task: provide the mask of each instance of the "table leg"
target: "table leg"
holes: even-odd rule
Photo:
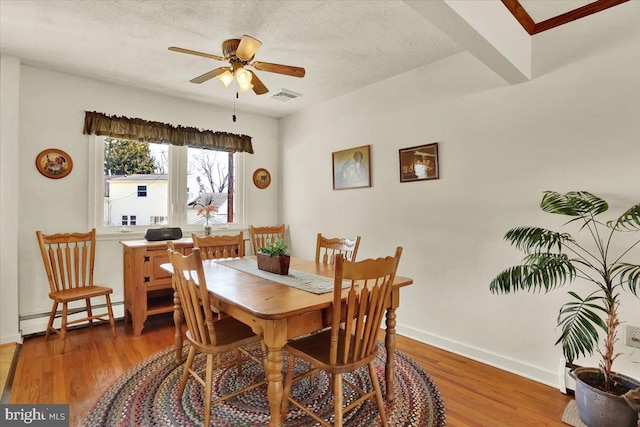
[[[270,407],[270,411],[271,415],[269,425],[271,427],[278,427],[283,425],[283,421],[281,418],[281,406],[283,398],[282,367],[283,369],[283,348],[278,348],[268,347],[267,364],[267,377],[269,381],[268,386],[267,395]]]
[[[182,311],[180,299],[177,290],[174,289],[174,311],[173,316],[175,327],[175,332],[174,336],[175,342],[175,363],[178,365],[182,363],[182,352],[183,348],[182,331]]]
[[[387,358],[385,367],[386,395],[388,401],[393,401],[395,397],[394,392],[394,383],[395,373],[394,369],[395,365],[395,336],[396,316],[395,309],[391,308],[388,308],[386,314],[386,332],[385,343],[387,354]]]
[[[283,377],[282,373],[283,367],[284,345],[286,344],[287,330],[287,321],[277,320],[268,322],[265,326],[263,338],[267,349],[266,374],[268,381],[267,395],[270,408],[270,427],[281,427],[284,422],[281,412],[282,401],[284,397],[283,392]]]

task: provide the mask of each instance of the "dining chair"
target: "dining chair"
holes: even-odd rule
[[[352,262],[355,261],[361,237],[357,236],[355,240],[351,240],[347,238],[327,238],[318,233],[317,238],[315,262],[325,264],[334,265],[337,254],[341,253],[344,259]]]
[[[244,243],[243,232],[241,231],[236,235],[219,235],[202,237],[197,235],[196,233],[192,233],[192,238],[194,246],[200,248],[200,252],[202,259],[214,259],[229,258],[244,257]]]
[[[38,230],[36,234],[42,258],[50,288],[49,297],[53,302],[45,336],[46,341],[51,331],[60,335],[62,343],[61,353],[65,352],[65,340],[68,326],[88,321],[91,328],[95,319],[99,323],[110,323],[113,337],[117,337],[110,296],[113,288],[94,285],[94,269],[96,245],[96,231],[94,227],[89,233],[60,233],[47,235]],[[68,320],[69,302],[85,300],[85,308],[73,308],[74,314],[86,312],[86,316],[70,321]],[[92,313],[91,298],[105,297],[107,312],[98,314]],[[56,329],[53,325],[54,321],[58,317],[62,318],[60,329]],[[62,313],[57,315],[58,304],[62,304]]]
[[[174,271],[173,276],[174,284],[179,296],[187,326],[186,336],[190,346],[179,388],[179,396],[183,395],[190,375],[204,387],[204,425],[208,426],[210,422],[212,404],[220,402],[265,384],[266,379],[212,400],[213,376],[214,370],[224,366],[235,364],[240,376],[242,372],[243,355],[264,366],[264,346],[262,346],[262,357],[259,358],[241,346],[262,342],[261,336],[255,334],[250,327],[230,316],[217,320],[210,307],[208,290],[202,262],[201,250],[195,246],[189,255],[183,255],[172,248],[172,242],[168,242],[169,258]],[[197,352],[206,354],[205,379],[192,367]],[[217,356],[228,351],[235,351],[235,356],[226,360]]]
[[[354,408],[367,399],[372,399],[377,405],[382,425],[387,427],[387,422],[381,390],[375,370],[374,363],[377,353],[377,338],[380,326],[385,310],[385,301],[389,298],[402,250],[399,246],[394,256],[353,262],[344,259],[342,254],[336,255],[331,321],[330,328],[289,342],[285,348],[289,356],[282,408],[282,418],[286,417],[289,401],[301,409],[322,425],[331,426],[332,424],[321,418],[311,410],[293,398],[291,392],[293,383],[311,375],[320,370],[331,374],[334,391],[334,425],[339,427],[343,425],[344,413]],[[343,378],[343,374],[359,369],[367,364],[373,390],[368,392]],[[303,359],[310,364],[310,370],[294,377],[295,358]],[[359,394],[358,399],[348,400],[348,405],[344,407],[343,382]],[[343,280],[349,283],[348,289],[343,289]]]
[[[250,225],[250,233],[252,245],[253,247],[254,255],[258,253],[259,249],[265,246],[276,238],[284,239],[285,235],[285,224],[278,226],[273,226],[255,227],[252,225]]]
[[[209,259],[234,258],[244,257],[244,244],[243,233],[242,231],[237,235],[220,235],[200,237],[196,233],[192,233],[192,239],[195,247],[199,247],[202,260]],[[222,313],[218,306],[212,305],[212,310],[218,314],[218,317],[222,317]]]

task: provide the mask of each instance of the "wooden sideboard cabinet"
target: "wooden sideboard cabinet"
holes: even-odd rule
[[[125,323],[131,319],[134,336],[140,336],[147,318],[152,315],[171,312],[174,306],[172,280],[171,274],[161,269],[159,265],[169,262],[167,251],[167,241],[150,242],[145,240],[131,240],[129,241],[120,241],[123,247],[124,292],[125,306]],[[172,241],[178,251],[186,254],[190,253],[193,243],[191,238],[184,238]]]

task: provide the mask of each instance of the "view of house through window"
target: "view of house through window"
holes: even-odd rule
[[[198,214],[198,209],[207,205],[215,205],[217,212],[209,222],[218,223],[234,222],[234,175],[235,155],[231,153],[126,140],[120,140],[107,137],[104,141],[104,160],[103,177],[104,181],[103,226],[108,227],[163,225],[183,226],[173,216],[169,208],[174,200],[187,200],[177,213],[172,213],[177,217],[186,218],[186,224],[202,224],[206,220]],[[184,189],[184,194],[172,194],[169,177],[173,171],[187,171],[176,177],[178,185],[173,187]]]

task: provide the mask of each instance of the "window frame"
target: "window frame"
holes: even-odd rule
[[[141,237],[149,225],[123,226],[103,226],[104,189],[104,152],[103,147],[105,136],[91,135],[89,143],[89,193],[88,222],[91,227],[95,228],[98,235],[113,235],[119,238],[126,233]],[[169,227],[180,227],[185,237],[190,236],[192,232],[200,232],[203,227],[198,224],[187,224],[187,188],[188,184],[187,175],[187,146],[181,146],[169,145],[169,163],[167,213]],[[235,156],[234,184],[235,188],[234,200],[235,206],[234,223],[213,224],[214,233],[217,230],[244,230],[245,192],[245,181],[244,177],[245,153],[236,151]]]

